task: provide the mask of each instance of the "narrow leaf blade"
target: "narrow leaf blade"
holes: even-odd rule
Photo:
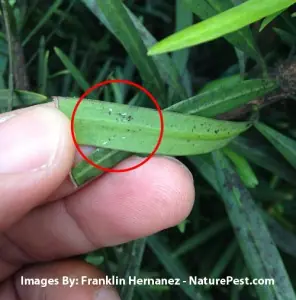
[[[97,3],[105,17],[111,27],[113,32],[117,38],[125,48],[133,61],[137,67],[146,86],[152,92],[155,97],[157,97],[163,106],[165,105],[166,97],[165,87],[153,60],[147,56],[147,50],[135,27],[123,5],[121,0],[99,0]]]
[[[180,112],[207,117],[213,117],[217,115],[231,110],[249,102],[255,100],[276,89],[278,85],[275,81],[271,80],[255,79],[253,80],[247,80],[236,83],[235,86],[231,85],[224,85],[197,95],[177,103],[167,109],[171,111]]]
[[[215,151],[212,155],[215,162],[217,178],[221,194],[223,200],[230,220],[234,228],[239,244],[244,256],[246,263],[251,274],[255,278],[273,278],[275,283],[267,288],[260,286],[255,287],[261,299],[296,299],[295,294],[279,253],[272,239],[265,223],[260,213],[247,189],[243,185],[238,176],[233,170],[230,164],[220,151]]]
[[[177,50],[207,42],[233,32],[259,20],[280,10],[289,7],[296,2],[293,0],[275,0],[271,2],[270,0],[249,0],[216,16],[210,18],[204,21],[191,26],[164,39],[149,49],[148,55],[153,55]]]
[[[61,61],[64,65],[69,71],[80,87],[82,89],[85,91],[86,90],[89,88],[89,85],[87,81],[77,67],[75,66],[74,65],[65,53],[60,49],[56,47],[55,46],[54,50],[57,55],[60,59]]]
[[[159,116],[156,110],[151,109],[95,100],[88,100],[84,99],[81,103],[77,111],[74,124],[77,141],[81,144],[131,152],[148,154],[152,152],[158,140],[160,133],[160,125]],[[248,122],[239,122],[221,121],[166,111],[162,113],[165,121],[165,127],[163,138],[157,153],[167,155],[186,155],[202,153],[206,153],[224,146],[240,133],[248,129],[250,125]],[[76,99],[58,97],[57,101],[59,109],[70,118],[77,101]]]
[[[268,126],[262,123],[257,123],[255,126],[273,145],[287,160],[295,169],[296,167],[296,141],[288,137],[287,137]]]

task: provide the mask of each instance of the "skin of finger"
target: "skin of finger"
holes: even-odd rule
[[[49,103],[39,104],[41,105],[36,105],[28,107],[15,110],[13,110],[13,114],[15,114],[19,115],[24,113],[37,107],[50,108],[55,108],[55,106],[54,102],[47,102]],[[0,115],[4,117],[9,115],[12,113],[10,112],[5,112]]]
[[[41,264],[28,267],[19,271],[14,277],[0,285],[0,298],[10,300],[28,300],[26,299],[35,300],[43,299],[52,300],[60,299],[67,300],[82,300],[96,300],[102,289],[108,289],[111,294],[117,299],[115,296],[119,297],[116,292],[115,288],[110,286],[98,285],[96,281],[92,280],[89,284],[82,284],[82,279],[85,278],[92,279],[105,278],[106,275],[94,267],[82,261],[74,260],[52,262],[45,264]],[[21,277],[26,278],[34,278],[55,279],[56,282],[45,287],[28,285],[21,285]],[[63,278],[70,277],[68,278],[77,279],[76,284],[72,287],[66,284],[66,281],[63,282]]]
[[[29,253],[32,259],[38,261],[51,260],[88,252],[98,248],[122,243],[145,236],[175,225],[185,218],[190,212],[193,204],[194,196],[194,188],[192,176],[181,164],[166,158],[156,157],[142,167],[130,172],[118,174],[106,174],[75,194],[60,201],[52,202],[31,212],[22,220],[5,233],[9,240],[2,248],[7,250],[0,252],[3,261],[19,264],[24,257],[24,253]],[[139,162],[140,158],[134,157],[120,163],[118,168],[125,168]]]
[[[55,191],[48,197],[47,202],[55,201],[70,195],[79,189],[79,187],[75,186],[71,180],[70,177],[67,177],[64,182],[60,185],[56,191]],[[89,155],[91,153],[95,150],[95,148],[90,146],[80,146],[81,149],[85,155]],[[81,155],[76,151],[73,166],[83,159]]]
[[[67,176],[72,165],[74,157],[74,148],[71,137],[69,127],[70,129],[69,121],[64,115],[55,109],[49,107],[45,108],[35,108],[30,109],[37,113],[41,109],[43,110],[43,116],[45,109],[50,123],[52,121],[58,122],[61,125],[54,128],[59,128],[59,133],[62,137],[60,140],[59,147],[56,152],[52,164],[45,168],[30,172],[22,173],[0,174],[0,188],[1,192],[0,211],[0,231],[5,230],[34,207],[45,202],[49,195],[60,186]],[[30,114],[23,115],[23,112],[17,111],[15,113],[24,119],[24,131],[27,127],[34,126],[34,124],[30,124]],[[51,124],[49,123],[48,126],[50,129]]]
[[[66,197],[71,195],[79,190],[82,187],[76,187],[71,180],[70,177],[67,177],[57,189],[48,197],[47,202],[57,201],[58,200]]]

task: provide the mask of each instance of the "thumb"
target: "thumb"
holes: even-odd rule
[[[69,120],[60,112],[56,109],[45,106],[39,106],[22,110],[0,115],[0,189],[1,193],[0,202],[0,232],[16,221],[33,208],[40,204],[44,203],[46,199],[63,181],[67,175],[73,162],[74,152],[74,147],[71,138]]]

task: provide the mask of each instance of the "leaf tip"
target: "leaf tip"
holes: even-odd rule
[[[148,48],[147,54],[148,56],[152,56],[158,53],[155,52],[155,48],[153,45],[149,50]]]
[[[165,45],[163,45],[163,41],[161,41],[155,44],[149,49],[148,50],[147,55],[150,56],[161,54],[163,53],[170,52],[170,49]]]

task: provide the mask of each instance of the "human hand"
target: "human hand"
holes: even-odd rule
[[[74,160],[75,150],[70,134],[68,119],[50,104],[11,112],[0,115],[0,295],[0,299],[10,300],[23,299],[37,300],[42,299],[52,300],[61,299],[109,300],[120,299],[112,287],[81,285],[70,288],[60,285],[54,285],[45,287],[21,285],[21,276],[28,278],[58,278],[62,276],[86,276],[92,278],[105,277],[102,272],[84,262],[65,258],[91,251],[98,248],[115,245],[145,236],[175,225],[185,218],[191,210],[194,198],[194,188],[191,174],[182,164],[171,158],[155,157],[138,169],[124,173],[108,173],[97,179],[82,189],[76,190],[67,177]],[[137,164],[142,158],[132,157],[118,164],[118,168],[126,168]]]

